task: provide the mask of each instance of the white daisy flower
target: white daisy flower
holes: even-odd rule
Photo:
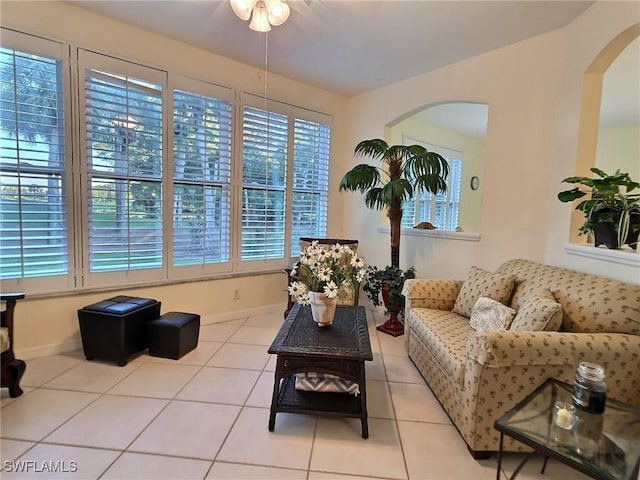
[[[330,252],[332,258],[336,259],[340,259],[343,253],[343,249],[341,245],[338,243],[331,247]]]
[[[306,294],[307,290],[307,289],[306,285],[300,282],[294,282],[289,286],[288,287],[288,291],[290,295],[297,297],[299,297]]]
[[[310,304],[310,300],[308,294],[308,292],[297,298],[297,303],[301,305],[308,305]]]
[[[356,274],[356,278],[355,276],[357,282],[361,283],[365,280],[366,276],[366,272],[364,269],[360,269]]]
[[[297,274],[297,268],[298,268],[297,264],[291,267],[290,277],[295,277]]]
[[[364,265],[364,261],[361,257],[355,256],[354,256],[351,258],[350,265],[356,268],[363,268],[365,264]]]
[[[319,279],[324,282],[327,282],[331,280],[331,276],[333,273],[332,269],[328,267],[323,267],[320,271],[318,275]]]
[[[331,281],[322,289],[324,290],[324,294],[329,298],[334,298],[337,296],[338,292],[338,288],[336,284],[332,281]]]

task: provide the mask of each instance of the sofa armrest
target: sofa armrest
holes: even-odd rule
[[[467,357],[487,367],[494,368],[514,366],[559,365],[577,365],[581,361],[589,361],[603,365],[605,369],[618,367],[621,362],[626,363],[628,367],[638,369],[638,353],[640,349],[640,336],[616,333],[583,333],[561,332],[517,332],[501,331],[499,332],[475,332],[467,339]]]
[[[452,280],[428,279],[409,279],[403,284],[402,294],[405,298],[405,318],[407,318],[408,311],[412,308],[426,308],[442,310],[451,310],[455,302],[463,282],[464,281]]]

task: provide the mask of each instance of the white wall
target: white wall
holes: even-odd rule
[[[625,125],[627,126],[605,127],[599,129],[596,151],[596,159],[595,166],[610,174],[614,173],[618,169],[622,172],[628,173],[633,180],[639,181],[640,177],[640,125]]]
[[[362,139],[382,137],[390,130],[384,128],[399,119],[430,104],[454,101],[485,103],[490,105],[480,213],[480,242],[410,236],[406,235],[401,240],[401,267],[415,266],[419,277],[465,278],[472,264],[493,270],[507,259],[521,257],[544,261],[546,242],[546,218],[554,193],[550,182],[557,87],[561,81],[561,65],[564,60],[562,32],[553,32],[520,43],[354,97],[349,100],[350,114],[348,144],[353,146]],[[377,215],[365,209],[360,194],[342,194],[350,215],[345,219],[344,230],[349,237],[375,239],[362,245],[361,252],[369,262],[384,266],[390,262],[388,240],[385,235],[376,233]],[[347,150],[344,157],[353,158],[352,152]]]
[[[1,1],[2,26],[73,44],[154,67],[169,69],[183,75],[228,86],[258,94],[263,93],[263,70],[249,66],[132,26],[103,17],[63,2],[25,2]],[[29,349],[43,352],[42,347],[50,346],[54,349],[60,346],[77,344],[79,336],[77,316],[77,308],[117,294],[126,294],[156,298],[163,303],[162,311],[179,310],[199,313],[203,316],[241,314],[254,308],[277,304],[283,308],[286,297],[286,274],[279,272],[266,274],[153,287],[36,298],[31,296],[17,304],[15,342],[17,351],[29,356]],[[270,73],[268,94],[271,98],[333,115],[332,146],[332,158],[337,160],[345,149],[346,101],[345,97]],[[340,236],[343,218],[342,204],[337,195],[329,196],[328,235]],[[340,176],[339,167],[331,166],[330,191],[336,191]],[[233,292],[239,288],[241,298],[233,301]],[[258,35],[247,28],[247,35]]]
[[[564,29],[563,33],[566,40],[566,49],[555,117],[555,136],[546,140],[553,142],[553,168],[549,177],[556,193],[568,185],[560,183],[562,179],[575,174],[578,157],[579,131],[584,73],[602,50],[621,32],[640,21],[640,10],[637,2],[598,2]],[[632,283],[640,284],[640,271],[637,253],[624,253],[631,265],[614,263],[609,259],[597,259],[567,254],[564,247],[569,243],[570,223],[572,206],[554,201],[548,208],[546,259],[547,263],[618,279]]]

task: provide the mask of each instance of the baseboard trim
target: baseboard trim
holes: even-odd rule
[[[78,332],[78,337],[61,343],[51,344],[15,350],[15,357],[26,360],[47,356],[66,353],[82,349],[82,342]],[[279,313],[281,316],[287,306],[282,303],[265,306],[246,309],[218,314],[201,316],[201,325],[208,325],[241,319],[257,314],[262,313],[266,314]]]

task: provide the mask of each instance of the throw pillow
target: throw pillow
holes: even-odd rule
[[[515,277],[507,274],[496,273],[492,273],[476,267],[472,266],[468,277],[463,284],[458,295],[452,311],[468,318],[470,317],[474,306],[479,297],[484,296],[497,301],[503,304],[507,304],[510,298],[515,282]]]
[[[555,299],[553,295],[548,289],[535,291],[520,303],[520,307],[509,329],[513,331],[558,331],[562,323],[563,315],[562,306]]]
[[[481,296],[476,302],[471,313],[470,326],[479,331],[503,331],[508,329],[516,314],[515,310],[496,301],[490,298]]]

